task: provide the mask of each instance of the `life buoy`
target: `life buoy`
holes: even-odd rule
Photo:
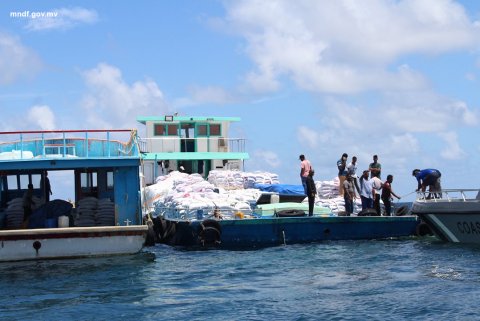
[[[219,222],[213,219],[206,219],[200,223],[198,235],[199,240],[202,246],[218,246],[221,242],[221,226]]]
[[[403,216],[407,214],[408,214],[409,210],[408,206],[402,206],[395,210],[395,216]]]
[[[433,233],[430,227],[423,221],[417,225],[416,230],[416,235],[420,237],[427,236],[427,235],[432,237]]]
[[[275,213],[276,216],[279,217],[301,217],[305,216],[305,211],[301,210],[283,210]]]

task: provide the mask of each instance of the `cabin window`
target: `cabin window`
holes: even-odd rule
[[[201,125],[197,125],[197,136],[207,136],[207,124],[199,124]]]
[[[210,124],[210,136],[220,136],[221,134],[221,129],[220,124]]]
[[[41,178],[41,174],[32,174],[31,177],[31,181],[33,185],[34,188],[41,188],[40,184]]]
[[[154,127],[154,136],[161,136],[165,135],[166,131],[165,127],[166,127],[165,125],[161,124],[155,124]]]
[[[114,178],[113,173],[112,171],[108,171],[107,174],[107,189],[112,190],[114,187]]]
[[[84,193],[86,193],[93,192],[97,187],[97,173],[95,172],[90,172],[88,173],[81,173],[81,188]]]
[[[173,136],[177,136],[178,134],[178,125],[176,124],[168,124],[170,125],[162,124],[155,124],[154,127],[154,136],[166,136],[164,135]]]
[[[167,131],[167,135],[170,136],[177,136],[178,134],[178,125],[168,125]]]
[[[18,189],[17,176],[18,175],[8,175],[7,178],[8,189],[11,190]]]
[[[30,175],[19,175],[20,179],[20,189],[28,189],[28,184],[30,183],[29,176]],[[37,187],[38,189],[38,184]],[[35,186],[34,187],[35,189]]]

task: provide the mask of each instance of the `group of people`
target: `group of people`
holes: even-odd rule
[[[369,164],[369,168],[363,171],[361,176],[357,178],[357,157],[353,156],[351,162],[347,164],[348,158],[348,153],[343,153],[341,157],[337,162],[339,185],[339,194],[344,198],[346,215],[349,215],[353,213],[354,202],[358,195],[361,199],[362,211],[368,209],[374,209],[378,215],[381,215],[380,199],[383,203],[385,208],[385,216],[392,216],[392,202],[393,198],[402,199],[392,190],[393,175],[389,174],[384,182],[381,179],[382,166],[378,161],[378,155],[373,155],[373,162]],[[415,169],[411,174],[417,179],[418,185],[417,191],[425,192],[427,185],[429,188],[429,192],[441,197],[441,189],[440,182],[441,172],[435,169]],[[300,175],[304,191],[308,198],[309,208],[309,216],[313,215],[314,203],[316,192],[315,184],[313,179],[314,171],[309,161],[308,161],[302,153],[299,158],[301,162],[301,166]]]
[[[362,210],[373,208],[376,211],[377,215],[381,215],[380,199],[384,202],[386,216],[391,216],[391,202],[394,196],[398,199],[402,198],[394,193],[392,189],[393,175],[388,175],[384,183],[381,179],[381,175],[382,169],[381,165],[378,161],[378,155],[373,155],[373,162],[369,164],[369,168],[363,171],[359,179],[356,174],[357,168],[357,157],[353,156],[351,161],[347,166],[348,154],[344,153],[341,158],[337,161],[338,175],[340,183],[339,188],[339,194],[344,197],[346,215],[353,213],[353,205],[358,193],[361,200]]]

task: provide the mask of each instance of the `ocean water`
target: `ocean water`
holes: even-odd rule
[[[0,263],[0,320],[324,320],[480,320],[478,305],[480,297],[480,247],[447,244],[430,237],[393,240],[361,241],[335,241],[316,244],[290,245],[255,250],[237,251],[218,250],[190,251],[159,245],[146,249],[137,255],[102,258],[6,263]]]

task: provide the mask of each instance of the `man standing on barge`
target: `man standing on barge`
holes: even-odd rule
[[[299,158],[301,162],[301,167],[300,174],[301,180],[304,190],[305,195],[309,195],[307,193],[307,186],[306,182],[310,172],[312,169],[310,162],[307,160],[303,154],[302,153],[299,157]]]
[[[313,178],[314,174],[314,170],[312,169],[311,169],[308,176],[306,180],[306,185],[307,193],[309,208],[309,216],[313,216],[315,199],[316,195],[316,186]]]

